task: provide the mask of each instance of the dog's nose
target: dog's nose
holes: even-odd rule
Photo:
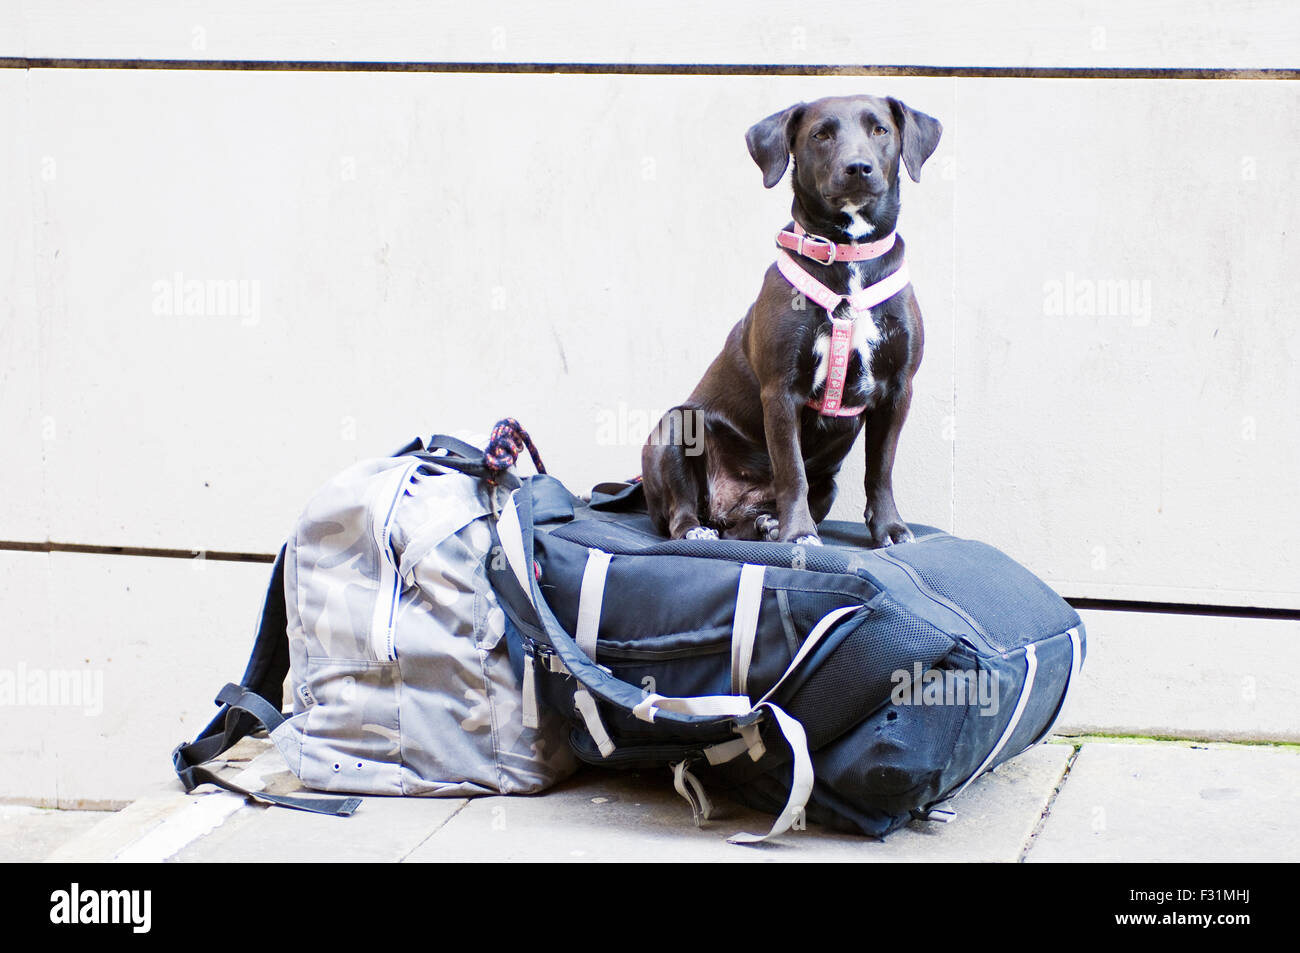
[[[848,163],[844,168],[844,174],[850,178],[854,177],[865,178],[871,175],[873,168],[868,162],[862,161]]]

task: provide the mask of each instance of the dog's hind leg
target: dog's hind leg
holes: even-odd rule
[[[837,493],[837,488],[832,477],[828,477],[823,480],[815,482],[810,488],[808,498],[809,509],[815,523],[820,524],[825,520],[829,513]]]
[[[691,538],[717,538],[717,532],[701,525],[700,514],[708,508],[702,447],[698,442],[686,439],[689,435],[683,427],[683,414],[695,413],[691,408],[675,408],[666,414],[651,434],[642,450],[642,473],[649,513],[658,532],[672,539]]]

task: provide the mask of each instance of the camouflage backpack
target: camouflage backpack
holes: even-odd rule
[[[216,698],[221,711],[195,742],[175,748],[172,765],[188,791],[206,782],[288,807],[334,814],[351,814],[359,799],[287,796],[245,791],[202,766],[261,725],[305,786],[319,791],[369,795],[464,796],[539,792],[571,774],[576,767],[562,716],[545,713],[525,727],[521,689],[506,652],[506,617],[487,578],[494,494],[520,485],[511,471],[485,471],[483,450],[450,437],[434,437],[427,443],[415,440],[392,457],[360,461],[327,483],[311,499],[275,563],[252,657],[240,684],[228,684]],[[281,713],[286,673],[291,694],[291,713]]]

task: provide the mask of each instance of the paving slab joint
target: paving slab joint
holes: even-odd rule
[[[421,847],[440,832],[444,827],[469,806],[473,798],[466,798],[439,824],[400,858],[398,862],[404,862]]]
[[[1017,859],[1017,863],[1024,863],[1036,839],[1048,820],[1056,800],[1069,777],[1071,771],[1082,750],[1083,745],[1081,740],[1070,739],[1073,750],[1066,762],[1059,778],[1047,800],[1034,827],[1027,838]]]

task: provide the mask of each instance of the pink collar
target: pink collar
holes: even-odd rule
[[[866,407],[845,407],[842,403],[852,349],[852,334],[855,320],[865,315],[869,318],[869,309],[888,300],[903,290],[910,282],[906,262],[901,262],[898,268],[885,278],[850,295],[836,293],[804,271],[784,250],[778,249],[776,264],[781,273],[792,286],[806,297],[827,310],[833,328],[827,354],[828,366],[824,392],[821,401],[808,400],[807,405],[823,416],[840,417],[861,415]],[[840,304],[846,302],[849,306],[849,318],[835,318],[834,313]],[[892,246],[893,233],[888,238]]]
[[[777,243],[779,247],[787,249],[825,265],[838,261],[848,262],[870,260],[880,257],[893,248],[897,234],[892,231],[882,238],[872,242],[844,244],[837,244],[823,237],[808,233],[796,222],[793,231],[783,230],[777,234]]]

